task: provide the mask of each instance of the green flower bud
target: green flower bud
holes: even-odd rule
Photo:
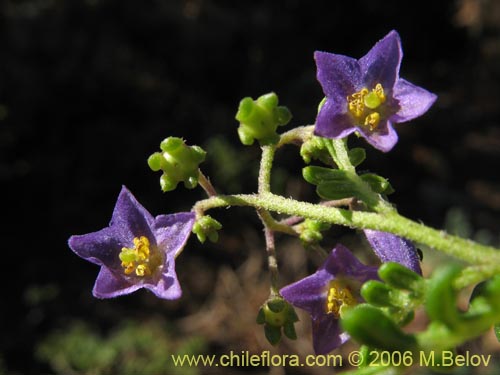
[[[322,233],[321,232],[329,229],[331,225],[327,223],[322,222],[309,219],[305,219],[300,228],[300,239],[305,247],[306,246],[317,243],[323,239]]]
[[[271,143],[275,143],[279,140],[279,136],[276,131],[278,126],[286,125],[290,121],[292,116],[289,110],[283,106],[278,106],[278,97],[274,92],[260,96],[257,100],[247,97],[241,100],[236,117],[240,124],[238,132],[241,142],[245,145],[251,145],[256,138],[262,145]]]
[[[195,224],[193,225],[192,232],[197,235],[198,240],[203,244],[207,238],[212,242],[218,242],[218,230],[222,229],[222,225],[219,222],[208,215],[206,215],[196,220]]]
[[[302,143],[300,150],[300,154],[306,164],[309,164],[313,158],[314,159],[319,160],[326,164],[331,164],[332,160],[330,155],[328,151],[325,147],[320,137],[314,136]]]
[[[160,145],[162,152],[156,152],[148,158],[148,165],[154,171],[163,171],[160,181],[161,188],[163,192],[174,190],[179,182],[183,182],[186,188],[194,188],[198,182],[198,173],[199,164],[205,160],[206,153],[203,149],[197,146],[187,146],[181,138],[173,137],[169,137],[162,141]]]
[[[265,334],[267,339],[272,345],[276,345],[281,339],[281,329],[285,335],[285,336],[293,340],[297,337],[295,332],[294,323],[298,321],[298,318],[292,306],[281,297],[273,297],[265,303],[262,306],[259,310],[256,320],[258,324],[264,325]]]

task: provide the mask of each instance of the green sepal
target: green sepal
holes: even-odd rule
[[[161,189],[165,192],[174,190],[179,182],[183,182],[185,187],[190,189],[197,186],[199,171],[198,173],[199,164],[205,160],[206,152],[198,146],[187,146],[182,138],[173,137],[169,137],[160,142],[160,148],[163,152],[154,152],[148,159],[148,164],[151,170],[156,171],[163,171],[160,181]]]
[[[341,318],[341,325],[355,340],[364,345],[380,349],[394,351],[401,351],[412,350],[416,348],[417,342],[414,335],[404,333],[395,322],[386,315],[379,309],[367,304],[361,304],[347,311]]]
[[[386,262],[381,265],[378,271],[379,277],[388,285],[397,289],[409,290],[419,296],[422,295],[425,285],[425,281],[420,275],[400,264],[395,262]]]
[[[397,306],[397,302],[394,297],[394,294],[398,292],[389,286],[385,284],[375,280],[370,280],[363,284],[360,293],[364,300],[369,303],[375,306],[380,307],[393,307]]]
[[[366,153],[365,149],[361,148],[353,148],[348,151],[348,156],[351,163],[351,164],[355,167],[361,164],[366,158]]]
[[[264,327],[265,336],[269,343],[274,346],[278,344],[280,342],[281,338],[281,327],[271,326],[273,325],[266,324]]]
[[[256,101],[249,97],[242,99],[235,117],[241,123],[237,131],[241,142],[245,145],[249,145],[253,144],[255,139],[259,141],[261,145],[269,144],[278,142],[279,136],[276,131],[278,126],[286,125],[291,120],[292,116],[289,110],[283,106],[278,106],[278,97],[274,92],[260,96]]]
[[[296,340],[297,338],[296,329],[295,331],[294,324],[290,322],[288,323],[286,323],[283,327],[283,332],[285,336],[292,340]]]
[[[394,190],[388,180],[376,174],[370,173],[360,175],[360,178],[370,185],[371,189],[375,192],[380,194],[384,194],[388,195],[394,192]]]
[[[462,327],[461,317],[456,305],[457,301],[457,294],[453,286],[453,282],[460,272],[460,268],[456,265],[452,265],[447,267],[436,270],[429,281],[426,295],[425,308],[429,317],[433,321],[440,322],[452,330],[460,331]]]
[[[212,242],[217,242],[219,236],[217,231],[223,228],[219,222],[208,215],[205,215],[200,218],[196,220],[195,224],[193,226],[192,231],[197,237],[200,242],[203,243],[205,242],[207,238]]]
[[[265,313],[263,308],[261,307],[258,312],[256,319],[256,323],[261,325],[264,324],[265,324]]]

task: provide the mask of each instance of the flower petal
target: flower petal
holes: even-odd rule
[[[113,273],[106,267],[102,267],[97,277],[93,290],[93,295],[97,298],[112,298],[131,293],[141,288],[143,286],[140,284],[132,284],[124,278],[120,276],[117,276]]]
[[[337,276],[350,276],[362,282],[372,279],[378,279],[377,272],[378,267],[371,266],[367,266],[360,262],[352,253],[349,249],[338,243],[332,251],[320,270],[324,270],[330,274]],[[333,276],[330,278],[333,279]]]
[[[321,108],[318,114],[314,131],[315,135],[316,135],[328,138],[342,138],[354,132],[357,129],[353,126],[352,117],[346,113],[347,104],[344,98],[342,103],[328,98],[327,100]]]
[[[152,292],[159,298],[170,300],[176,299],[180,298],[182,294],[182,290],[177,278],[175,271],[172,265],[172,269],[162,275],[156,284],[146,284],[143,286]],[[173,260],[171,263],[173,264]]]
[[[357,91],[358,87],[361,83],[361,74],[359,65],[356,59],[342,55],[327,53],[328,52],[315,51],[314,56],[317,67],[317,78],[321,85],[326,96],[332,99],[343,98]]]
[[[394,97],[399,103],[400,108],[397,113],[392,116],[390,119],[397,123],[409,121],[424,114],[433,104],[438,99],[436,95],[403,79],[399,79],[394,88]]]
[[[280,290],[280,294],[291,304],[306,311],[315,319],[325,314],[325,310],[326,288],[329,282],[334,279],[334,276],[324,270],[320,270],[315,273],[303,279],[284,287]]]
[[[392,125],[391,121],[386,120],[380,123],[376,131],[371,131],[363,127],[358,128],[359,133],[374,147],[383,152],[388,152],[394,147],[398,140],[398,136]]]
[[[320,319],[312,320],[313,346],[316,354],[327,354],[344,343],[349,339],[349,335],[342,332],[338,319],[336,319],[331,315],[323,315]]]
[[[399,263],[421,275],[422,273],[420,265],[420,261],[415,247],[411,241],[405,239],[390,233],[373,230],[365,229],[364,232],[367,239],[376,254],[382,262],[388,262],[390,261]]]
[[[122,238],[127,240],[129,246],[131,245],[134,237],[146,236],[151,242],[154,238],[150,228],[154,221],[154,219],[150,213],[141,205],[127,188],[123,186],[115,205],[110,226],[114,228],[118,232]]]
[[[118,256],[121,248],[125,246],[125,242],[117,234],[114,228],[107,227],[99,231],[81,235],[74,235],[69,238],[68,244],[72,251],[82,258],[99,265],[105,265],[113,269],[119,261]]]
[[[364,80],[364,85],[371,87],[380,82],[385,89],[388,90],[392,89],[399,76],[400,65],[402,57],[402,49],[399,34],[393,30],[386,35],[383,39],[376,43],[374,47],[364,56],[359,61]]]
[[[160,215],[155,218],[152,226],[158,247],[162,249],[167,255],[170,254],[175,257],[179,251],[183,248],[191,232],[195,220],[195,216],[194,212],[183,212],[169,215]]]

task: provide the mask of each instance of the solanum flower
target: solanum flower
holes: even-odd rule
[[[437,96],[399,77],[399,73],[402,56],[400,37],[396,31],[392,31],[381,40],[364,56],[359,60],[346,56],[317,51],[314,56],[317,64],[317,78],[323,89],[326,99],[321,108],[316,119],[315,134],[327,138],[343,138],[356,131],[374,147],[384,152],[390,151],[399,139],[392,124],[409,121],[424,114],[436,100]]]
[[[364,282],[371,279],[377,279],[377,267],[364,265],[343,245],[338,244],[331,252],[323,265],[313,274],[301,280],[282,288],[280,292],[284,299],[296,307],[303,309],[311,315],[312,323],[314,349],[317,354],[325,354],[336,348],[348,340],[349,336],[340,329],[339,319],[344,309],[352,307],[360,302],[359,289]]]
[[[191,232],[196,215],[192,212],[185,212],[154,217],[139,203],[127,188],[123,187],[116,203],[109,226],[99,231],[82,235],[71,236],[68,242],[71,249],[79,256],[101,267],[93,289],[93,295],[98,298],[110,298],[134,292],[141,288],[145,288],[153,292],[157,297],[165,299],[175,299],[180,297],[182,292],[175,271],[175,257],[183,248]]]
[[[399,263],[413,271],[421,275],[422,274],[419,257],[416,248],[412,242],[408,240],[390,233],[365,229],[364,232],[367,239],[376,254],[382,262],[386,262],[390,261]]]

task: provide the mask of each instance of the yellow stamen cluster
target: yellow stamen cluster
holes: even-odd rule
[[[330,282],[328,287],[327,298],[326,310],[327,314],[333,314],[335,318],[339,318],[341,309],[345,307],[351,307],[356,305],[357,303],[356,299],[353,296],[349,287],[345,285],[342,281],[336,279]]]
[[[366,87],[355,93],[347,97],[348,109],[351,114],[358,120],[361,120],[362,124],[369,127],[371,131],[376,129],[380,121],[381,116],[379,111],[374,111],[377,109],[386,101],[386,96],[383,87],[380,83],[377,83],[374,89],[370,90]]]
[[[147,237],[143,236],[133,238],[134,248],[129,248],[123,247],[119,256],[120,260],[122,261],[121,266],[123,267],[125,275],[130,275],[135,271],[135,275],[142,277],[151,275],[150,260],[150,243]]]

